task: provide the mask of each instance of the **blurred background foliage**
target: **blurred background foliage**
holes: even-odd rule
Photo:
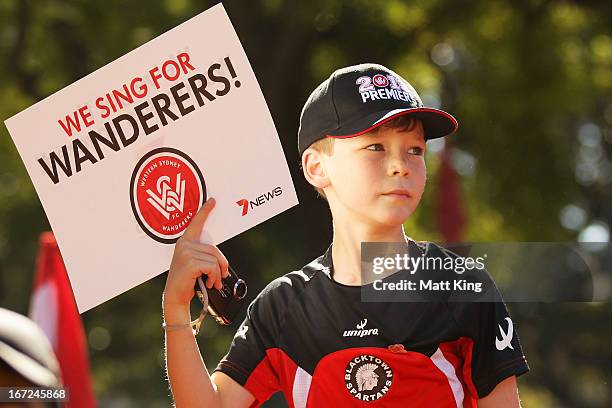
[[[310,91],[337,67],[362,62],[377,62],[389,66],[413,83],[426,103],[452,112],[460,122],[460,131],[450,139],[453,166],[461,176],[461,190],[469,221],[465,241],[609,241],[609,226],[612,219],[612,5],[606,0],[559,1],[545,0],[327,0],[305,1],[271,0],[229,0],[224,2],[262,87],[279,132],[302,204],[219,246],[237,270],[249,280],[251,298],[273,278],[302,266],[320,254],[331,241],[330,214],[325,204],[304,180],[298,166],[296,135],[300,110]],[[1,0],[0,5],[0,115],[3,120],[206,9],[217,1],[164,0],[128,1]],[[607,303],[509,304],[533,371],[518,380],[525,407],[612,407],[612,307]],[[96,394],[102,407],[169,406],[170,400],[164,372],[161,321],[161,294],[165,280],[164,274],[84,314]],[[37,195],[5,127],[0,134],[0,306],[27,313],[39,233],[49,227]],[[428,142],[429,184],[418,212],[405,224],[407,233],[418,240],[441,240],[436,224],[436,171],[444,141]],[[205,360],[211,369],[226,351],[237,325],[224,329],[207,319],[198,342]],[[267,406],[285,406],[278,395]],[[77,197],[66,197],[70,205],[78,205]]]

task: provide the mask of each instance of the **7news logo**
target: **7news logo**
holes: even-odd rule
[[[280,185],[272,190],[261,195],[260,195],[253,200],[248,200],[245,198],[241,199],[236,202],[237,205],[242,207],[242,217],[248,214],[249,209],[253,209],[254,207],[258,207],[265,204],[270,201],[275,197],[282,195],[282,190]]]

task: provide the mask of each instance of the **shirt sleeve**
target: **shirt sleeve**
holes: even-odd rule
[[[219,371],[229,376],[245,388],[255,397],[256,401],[253,406],[259,406],[273,394],[281,389],[278,370],[275,363],[274,352],[278,347],[280,328],[285,309],[284,304],[288,299],[287,289],[282,287],[288,284],[279,278],[268,285],[248,306],[246,316],[236,333],[233,339],[228,352],[221,360],[214,371]]]
[[[500,382],[511,376],[520,376],[530,370],[522,350],[517,330],[517,326],[510,316],[502,297],[492,277],[486,269],[471,268],[464,271],[454,271],[446,278],[468,282],[476,285],[480,285],[481,291],[454,290],[449,292],[448,296],[444,299],[451,310],[458,327],[458,336],[467,338],[469,346],[464,351],[464,366],[463,375],[472,391],[482,398],[489,394]],[[449,250],[433,245],[431,256],[438,256],[456,258],[461,256]]]
[[[529,371],[529,367],[522,350],[517,330],[517,326],[511,317],[503,301],[495,302],[469,302],[454,306],[457,322],[461,328],[467,331],[467,337],[472,338],[472,347],[466,358],[464,370],[464,375],[470,378],[479,398],[487,396],[500,382],[511,376],[519,376]]]

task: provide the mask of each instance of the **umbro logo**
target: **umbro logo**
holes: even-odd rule
[[[510,317],[506,317],[505,319],[508,323],[508,328],[505,332],[501,324],[498,326],[501,336],[500,340],[496,335],[495,343],[497,350],[501,351],[507,348],[514,350],[513,346],[511,344],[513,337],[513,323]]]
[[[356,329],[352,330],[345,330],[342,337],[363,337],[371,335],[378,335],[378,328],[373,328],[367,329],[365,328],[369,319],[365,318],[356,325]]]

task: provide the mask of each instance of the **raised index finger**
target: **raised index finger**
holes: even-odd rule
[[[203,227],[208,216],[214,207],[215,205],[215,199],[211,197],[206,201],[190,222],[185,231],[183,237],[189,240],[199,241]]]

